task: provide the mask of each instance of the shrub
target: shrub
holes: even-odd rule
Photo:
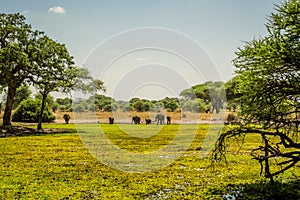
[[[41,100],[25,100],[20,103],[14,112],[12,116],[12,121],[15,122],[38,122],[38,118],[41,106]],[[55,117],[50,110],[49,106],[46,104],[43,114],[43,118],[42,121],[45,122],[50,122],[55,120]]]

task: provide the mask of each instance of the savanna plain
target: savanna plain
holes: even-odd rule
[[[81,140],[82,133],[78,133],[75,124],[43,124],[44,129],[60,129],[65,133],[45,134],[37,134],[18,137],[10,137],[0,138],[0,199],[128,199],[272,199],[276,198],[283,199],[300,199],[300,183],[297,178],[300,174],[299,166],[277,177],[282,181],[276,181],[275,186],[270,186],[268,181],[260,176],[260,166],[255,160],[251,159],[250,152],[262,142],[258,136],[247,135],[243,142],[235,139],[228,141],[229,145],[226,162],[213,162],[210,152],[205,157],[201,156],[201,146],[210,128],[220,128],[219,124],[188,124],[158,125],[154,124],[148,125],[146,132],[153,131],[160,127],[159,131],[150,137],[135,137],[123,131],[118,124],[97,124],[112,143],[122,149],[132,152],[147,153],[161,149],[172,141],[180,128],[184,130],[183,134],[194,139],[183,155],[173,161],[168,165],[156,170],[137,173],[116,170],[95,158]],[[123,126],[132,132],[147,125],[122,124]],[[87,127],[96,125],[86,124]]]

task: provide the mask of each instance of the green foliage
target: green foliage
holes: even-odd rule
[[[12,109],[14,100],[16,93],[17,88],[26,82],[29,82],[32,78],[36,76],[36,69],[35,60],[33,59],[34,55],[38,53],[35,48],[36,42],[43,34],[40,32],[32,30],[30,25],[25,23],[25,17],[19,14],[8,14],[0,13],[0,39],[1,37],[0,46],[0,85],[3,87],[7,87],[7,94],[5,106],[6,106],[3,118],[3,125],[9,125],[10,123]]]
[[[53,106],[55,102],[53,97],[51,95],[47,95],[46,102],[48,105],[48,106],[52,108],[52,106]],[[42,101],[42,94],[38,93],[35,95],[35,99]]]
[[[138,112],[142,112],[149,111],[150,109],[149,103],[142,100],[138,100],[136,101],[132,104],[132,108],[136,111]]]
[[[109,112],[113,111],[120,110],[124,112],[132,111],[143,112],[159,112],[162,110],[166,110],[169,112],[177,112],[181,110],[182,106],[184,107],[184,110],[194,112],[205,112],[206,110],[211,108],[211,104],[209,102],[205,102],[203,99],[185,100],[180,100],[177,98],[164,97],[166,98],[159,100],[151,100],[137,98],[133,98],[127,102],[128,101],[117,101],[111,97],[106,96],[104,95],[96,94],[86,99],[87,100],[82,99],[74,105],[81,104],[84,107],[83,111],[102,111]],[[60,105],[59,108],[61,110],[66,110],[66,106],[63,105],[68,105],[68,99],[62,100],[64,99],[57,99],[58,104]]]
[[[12,116],[12,121],[17,122],[38,122],[38,118],[41,105],[41,100],[26,100],[21,102],[14,112]],[[43,113],[43,119],[42,117],[43,122],[51,122],[55,120],[55,116],[51,113],[50,109],[47,105],[46,108]]]
[[[25,22],[25,16],[18,14],[7,14],[1,13],[0,16],[0,75],[0,88],[7,87],[7,95],[5,112],[3,118],[3,125],[10,125],[10,120],[17,89],[24,83],[33,85],[38,89],[42,96],[42,104],[39,118],[38,129],[41,129],[41,120],[46,98],[49,93],[53,91],[65,92],[70,92],[70,90],[80,90],[86,92],[105,90],[104,86],[102,81],[93,79],[88,70],[74,66],[73,58],[69,53],[64,44],[61,44],[53,40],[41,32],[32,30],[31,26]]]
[[[235,112],[237,108],[241,107],[240,106],[240,102],[239,99],[241,96],[241,94],[239,90],[239,86],[241,85],[241,80],[239,76],[236,76],[233,78],[225,84],[225,88],[226,94],[227,104],[226,108],[230,110],[228,111],[232,111]]]
[[[68,106],[72,104],[72,100],[69,98],[57,98],[56,101],[56,103],[60,104],[58,105],[63,105]]]
[[[55,102],[54,102],[52,106],[52,111],[55,113],[59,108],[59,104]]]
[[[112,103],[113,103],[116,101],[112,98],[104,95],[96,94],[94,96],[90,97],[87,101],[92,104],[95,104],[95,107],[99,109],[100,110],[106,110],[110,111],[112,110],[111,107]]]
[[[117,101],[116,103],[120,109],[121,111],[126,112],[130,111],[129,103],[125,101]]]
[[[96,110],[96,108],[95,104],[90,104],[88,107],[88,111],[93,112],[97,111]]]
[[[233,61],[237,71],[239,85],[234,89],[240,96],[238,100],[241,104],[241,110],[240,117],[243,119],[240,127],[232,128],[222,134],[219,140],[218,148],[221,153],[225,151],[224,145],[226,138],[235,137],[243,137],[248,134],[255,134],[260,135],[264,143],[263,145],[253,149],[252,155],[254,159],[258,161],[262,167],[265,176],[269,178],[274,182],[274,177],[294,167],[300,160],[299,126],[300,124],[299,116],[300,100],[300,70],[299,66],[300,60],[300,0],[289,0],[276,7],[276,13],[272,13],[269,18],[266,27],[268,31],[268,35],[263,38],[258,39],[254,39],[246,43],[243,48],[239,48],[236,53],[237,57]],[[276,162],[278,167],[274,168],[270,167],[271,162]]]
[[[178,98],[171,98],[167,97],[159,101],[163,103],[165,109],[166,109],[170,112],[174,112],[178,107],[179,109],[179,102]]]
[[[13,110],[16,109],[19,104],[24,100],[25,100],[29,99],[32,92],[30,91],[29,86],[26,86],[24,85],[17,88],[12,108]],[[4,95],[3,101],[5,102],[7,97],[7,91]]]
[[[183,90],[180,94],[180,96],[184,97],[183,98],[188,100],[189,98],[189,100],[197,98],[194,92],[193,88],[188,88],[190,89]]]
[[[186,100],[200,99],[204,101],[206,105],[206,107],[210,107],[211,106],[213,112],[219,113],[220,111],[223,107],[225,102],[226,102],[226,98],[224,84],[223,82],[213,82],[209,81],[202,84],[196,85],[189,89],[184,90],[179,94]]]
[[[72,100],[69,98],[57,98],[55,102],[56,104],[57,102],[58,108],[59,110],[65,112],[63,111],[72,112],[73,108],[72,110]]]
[[[182,108],[184,111],[197,112],[204,112],[211,107],[205,103],[204,100],[200,99],[194,99],[192,100],[186,100],[182,102]]]
[[[118,105],[113,101],[106,101],[104,102],[103,111],[108,112],[110,112],[118,110]]]

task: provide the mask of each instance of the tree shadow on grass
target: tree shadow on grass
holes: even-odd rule
[[[227,189],[228,193],[222,197],[229,200],[233,199],[238,200],[294,200],[299,200],[300,198],[300,181],[299,179],[288,182],[285,183],[277,181],[273,184],[269,182],[265,181],[260,181],[253,183],[249,184],[233,185],[229,185]]]
[[[40,135],[51,134],[71,133],[73,133],[77,131],[73,129],[50,129],[36,130],[36,129],[23,126],[12,126],[6,127],[0,126],[0,138],[7,137],[26,136]]]

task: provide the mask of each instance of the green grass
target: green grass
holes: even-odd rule
[[[42,126],[43,129],[61,129],[70,130],[74,130],[75,133],[76,131],[76,125],[74,124],[57,123],[56,123],[43,123]],[[20,123],[16,124],[13,125],[19,125],[26,126],[32,128],[37,128],[37,125],[26,125],[26,123]]]
[[[272,193],[272,188],[259,177],[260,167],[249,155],[250,150],[261,142],[260,138],[252,137],[246,138],[247,144],[236,154],[237,146],[233,141],[228,157],[228,166],[223,163],[214,165],[214,170],[210,167],[211,163],[209,157],[199,158],[200,152],[196,150],[202,143],[209,125],[199,125],[193,142],[184,155],[167,166],[155,171],[140,173],[129,173],[112,169],[99,161],[85,148],[78,134],[74,133],[3,138],[0,139],[0,199],[123,199],[162,199],[166,198],[175,199],[222,199],[223,195],[234,191],[243,187],[248,199],[251,192],[256,191],[253,195],[265,194],[267,200],[277,195]],[[170,143],[179,129],[178,125],[165,126],[154,135],[150,137],[133,137],[129,134],[135,130],[139,135],[139,126],[131,125],[124,125],[120,128],[116,125],[100,125],[106,135],[115,145],[132,152],[146,153],[157,150]],[[299,182],[295,181],[295,176],[299,176],[300,172],[299,168],[295,168],[282,176],[284,183],[277,185],[277,190],[284,194],[291,199],[299,197]],[[52,128],[75,129],[74,125],[45,125],[44,128]],[[195,125],[185,125],[184,130],[188,136],[190,130],[195,130]],[[157,131],[157,126],[150,126],[145,132]]]

